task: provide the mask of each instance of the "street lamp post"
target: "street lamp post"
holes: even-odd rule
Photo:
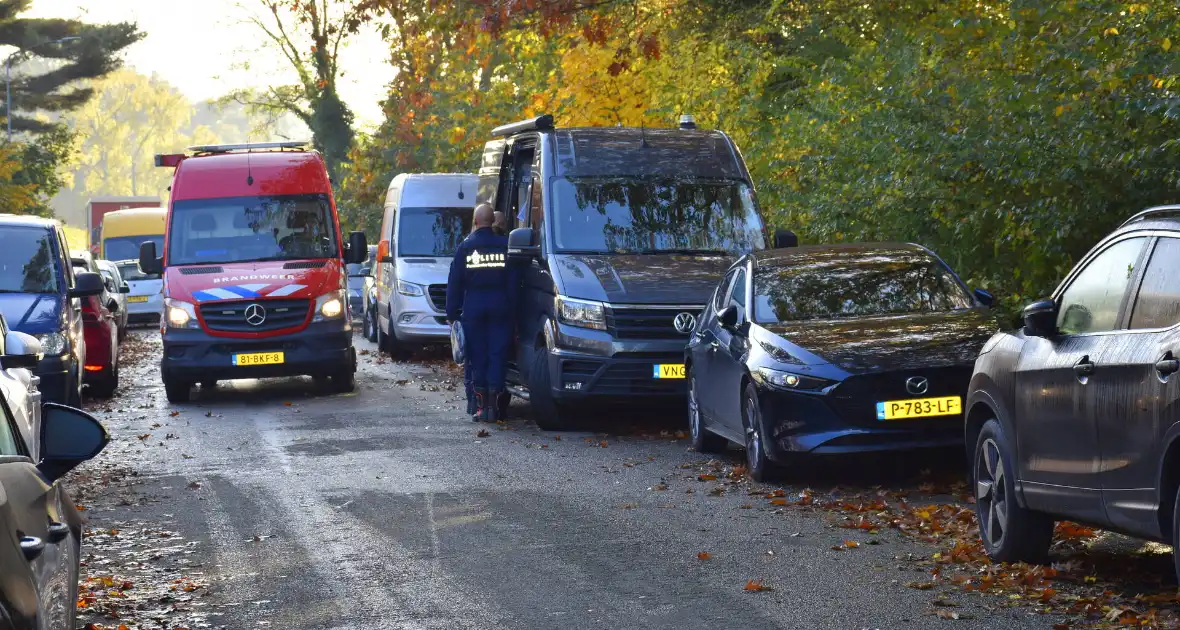
[[[7,140],[10,144],[12,140],[12,118],[11,95],[11,63],[13,58],[20,54],[29,52],[43,46],[81,39],[79,36],[70,36],[37,44],[26,49],[19,50],[6,57],[5,64],[6,96],[5,101],[7,129]]]

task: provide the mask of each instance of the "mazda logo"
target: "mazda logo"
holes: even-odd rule
[[[673,321],[674,328],[679,332],[683,334],[688,334],[695,328],[696,322],[696,318],[694,314],[687,312],[683,312],[676,315]]]
[[[922,395],[927,393],[929,386],[928,380],[926,377],[916,376],[915,377],[911,377],[906,380],[906,388],[909,393],[913,395]]]
[[[267,314],[265,308],[259,304],[255,303],[246,307],[245,312],[245,321],[252,326],[260,326],[265,322]]]

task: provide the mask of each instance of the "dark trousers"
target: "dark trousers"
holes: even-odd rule
[[[474,392],[473,377],[470,358],[471,357],[467,356],[463,365],[464,373],[465,392],[468,400],[472,400],[475,394]]]
[[[511,325],[509,315],[503,304],[492,304],[485,308],[464,308],[463,321],[466,347],[472,384],[474,388],[485,388],[491,391],[503,390],[505,384],[507,355],[511,339]]]

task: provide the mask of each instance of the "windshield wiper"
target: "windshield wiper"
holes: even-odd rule
[[[650,249],[637,251],[633,253],[646,254],[662,254],[717,255],[728,255],[732,254],[728,250],[712,249],[676,248],[670,248],[666,249]]]

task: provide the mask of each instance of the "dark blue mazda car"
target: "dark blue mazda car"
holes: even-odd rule
[[[950,446],[961,447],[963,402],[978,352],[997,327],[989,308],[993,297],[984,291],[970,291],[950,268],[929,250],[913,244],[859,244],[830,246],[808,246],[759,252],[743,257],[730,268],[697,321],[684,354],[689,385],[689,421],[694,447],[703,452],[722,450],[730,440],[746,447],[749,474],[760,481],[801,453],[840,453]]]

